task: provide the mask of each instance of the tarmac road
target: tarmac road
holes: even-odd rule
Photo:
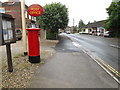
[[[70,35],[70,38],[74,38],[79,44],[88,49],[94,54],[99,57],[114,68],[115,69],[118,71],[118,61],[120,57],[118,54],[118,52],[120,48],[118,45],[119,41],[118,43],[118,39],[113,38],[109,38],[97,36],[88,35],[80,34],[63,34],[66,35],[69,37]]]
[[[79,49],[75,47],[72,43],[70,39],[65,36],[63,36],[61,35],[59,40],[60,40],[58,44],[56,45],[55,50],[56,50],[56,54],[51,58],[42,66],[37,70],[35,76],[32,78],[31,83],[29,88],[118,88],[118,83],[114,80],[99,66],[86,54],[79,48]]]

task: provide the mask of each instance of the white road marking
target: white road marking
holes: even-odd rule
[[[120,47],[116,45],[110,44],[111,47],[118,48],[120,49]]]
[[[78,47],[78,48],[82,46],[81,44],[80,46],[80,44],[76,42],[72,42],[74,46]]]

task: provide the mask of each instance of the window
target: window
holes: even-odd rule
[[[90,32],[93,30],[89,29]]]

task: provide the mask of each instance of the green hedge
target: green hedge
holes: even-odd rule
[[[54,33],[48,32],[46,34],[46,39],[51,40],[57,40],[58,38],[58,33]]]

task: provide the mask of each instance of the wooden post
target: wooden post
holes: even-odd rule
[[[9,72],[13,72],[12,60],[11,51],[10,43],[6,44],[7,57],[8,65],[8,70]]]
[[[23,35],[22,33],[23,39],[24,51],[24,55],[27,55],[27,41],[26,30],[26,26],[25,13],[25,0],[22,0],[21,3],[21,9],[22,21],[22,25]]]

